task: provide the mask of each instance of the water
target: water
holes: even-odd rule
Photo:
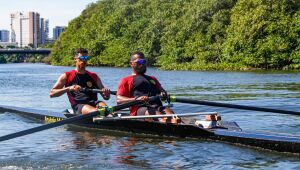
[[[117,134],[69,126],[63,126],[0,143],[0,169],[300,169],[300,157],[282,154],[217,142],[198,140],[137,136],[129,134]],[[176,71],[162,71],[149,68],[148,73],[157,77],[168,92],[177,96],[238,104],[249,105],[299,111],[300,99],[300,74],[288,72],[202,72]],[[70,67],[59,67],[40,64],[6,64],[0,66],[0,104],[5,105],[47,110],[59,112],[70,106],[66,96],[49,99],[49,91],[61,73],[74,68]],[[201,111],[218,111],[224,120],[236,121],[244,130],[269,131],[280,133],[286,133],[300,136],[299,116],[286,115],[230,109],[182,104],[176,103],[173,109],[179,113]],[[13,113],[0,113],[0,136],[40,125],[41,123],[21,117]],[[130,68],[111,68],[103,67],[97,68],[89,67],[89,70],[96,72],[101,78],[105,86],[113,90],[117,89],[119,79],[131,73]],[[115,98],[113,97],[107,104],[115,105]]]

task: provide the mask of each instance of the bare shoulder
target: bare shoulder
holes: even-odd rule
[[[67,75],[68,74],[64,73],[60,75],[59,80],[66,80],[67,79]]]
[[[54,87],[58,86],[62,86],[65,85],[66,81],[67,83],[67,75],[68,74],[65,73],[61,74],[59,78],[57,80],[56,85],[55,83]]]

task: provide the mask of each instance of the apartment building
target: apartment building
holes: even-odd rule
[[[65,27],[63,26],[55,26],[57,27],[53,28],[53,40],[56,40],[63,31],[64,31]]]
[[[43,42],[43,38],[48,38],[42,36],[46,35],[44,32],[46,30],[45,25],[45,20],[40,18],[40,14],[36,12],[26,12],[28,13],[21,12],[11,13],[11,42],[17,42],[19,47],[23,47],[30,46],[37,48]]]
[[[0,30],[0,42],[9,42],[9,31],[7,30]]]

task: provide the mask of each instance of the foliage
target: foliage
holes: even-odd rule
[[[53,46],[53,42],[48,42],[50,43],[43,44],[39,47],[41,48],[52,48]]]
[[[49,58],[45,56],[37,54],[20,55],[18,54],[7,54],[3,55],[4,54],[0,55],[0,63],[20,63],[24,62],[37,63],[45,63],[49,64]]]
[[[89,5],[80,16],[72,20],[53,46],[51,56],[51,63],[57,65],[71,65],[74,49],[81,47],[88,48],[91,59],[89,63],[96,66],[102,65],[107,66],[127,66],[130,53],[139,50],[146,54],[149,65],[158,66],[164,69],[205,70],[227,70],[264,69],[300,69],[300,0],[180,0],[130,0],[126,1],[116,0],[103,0]]]
[[[12,49],[17,47],[13,45],[9,45],[5,47],[8,48],[6,49],[12,48]]]
[[[33,43],[29,43],[28,46],[24,47],[27,48],[34,48],[34,44]]]
[[[4,56],[0,56],[0,64],[7,63],[7,62]]]
[[[292,55],[295,51],[299,40],[299,33],[295,27],[295,22],[300,22],[295,20],[294,20],[299,9],[299,1],[285,0],[280,1],[276,0],[240,0],[232,10],[231,23],[227,30],[227,37],[223,45],[223,54],[228,62],[239,62],[251,67],[260,68],[270,68],[281,69],[288,65],[293,64]]]

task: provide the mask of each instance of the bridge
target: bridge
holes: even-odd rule
[[[52,52],[51,51],[50,49],[0,49],[0,55],[3,54],[39,54],[48,55]]]

